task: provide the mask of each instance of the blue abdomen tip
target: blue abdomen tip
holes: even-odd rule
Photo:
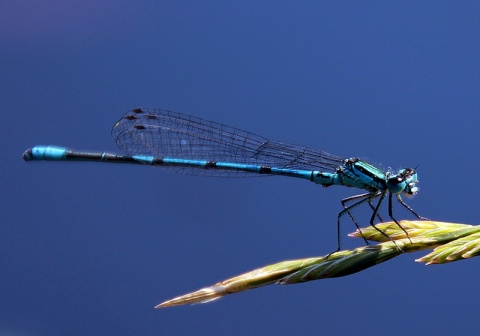
[[[24,161],[38,160],[64,160],[67,149],[63,147],[51,146],[35,146],[24,152],[23,157]]]

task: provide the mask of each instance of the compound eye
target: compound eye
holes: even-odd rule
[[[388,179],[388,183],[393,184],[398,184],[403,182],[404,180],[403,176],[398,175],[393,177],[392,177]]]

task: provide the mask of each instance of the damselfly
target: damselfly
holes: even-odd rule
[[[395,174],[375,167],[357,158],[344,159],[316,149],[274,141],[239,129],[187,115],[159,109],[137,108],[128,112],[113,126],[112,135],[124,155],[102,152],[95,153],[74,151],[66,148],[54,146],[36,146],[26,151],[23,155],[25,161],[40,160],[89,161],[143,164],[170,169],[181,173],[216,176],[239,177],[262,175],[278,175],[305,179],[325,187],[338,185],[363,189],[365,193],[346,198],[341,201],[343,209],[337,216],[338,250],[340,249],[340,218],[347,213],[359,230],[359,225],[351,213],[352,209],[366,202],[373,210],[369,223],[388,238],[388,236],[373,225],[376,217],[380,219],[379,210],[384,199],[388,193],[388,216],[401,227],[397,220],[393,217],[392,202],[393,194],[399,203],[418,218],[424,219],[402,200],[401,194],[411,196],[417,193],[417,172],[410,168],[401,169]],[[378,202],[373,206],[372,201],[378,198]]]

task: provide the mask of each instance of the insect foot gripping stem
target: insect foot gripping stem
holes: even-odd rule
[[[408,196],[416,195],[419,189],[415,186],[418,181],[417,174],[415,170],[410,168],[406,168],[401,170],[400,170],[398,174],[390,177],[387,180],[387,188],[392,194],[396,194],[403,193]]]

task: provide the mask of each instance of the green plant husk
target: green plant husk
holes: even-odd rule
[[[285,261],[262,267],[229,279],[218,282],[212,286],[165,301],[154,308],[160,308],[209,302],[227,295],[271,284],[295,284],[313,280],[346,276],[366,269],[391,259],[401,254],[434,248],[432,252],[415,261],[428,264],[441,264],[470,258],[480,254],[480,226],[432,221],[400,221],[401,228],[394,222],[381,223],[373,227],[364,228],[349,235],[353,237],[364,237],[368,240],[378,242],[378,244],[365,246],[349,250],[344,250],[324,256]],[[385,235],[377,230],[381,230]]]

